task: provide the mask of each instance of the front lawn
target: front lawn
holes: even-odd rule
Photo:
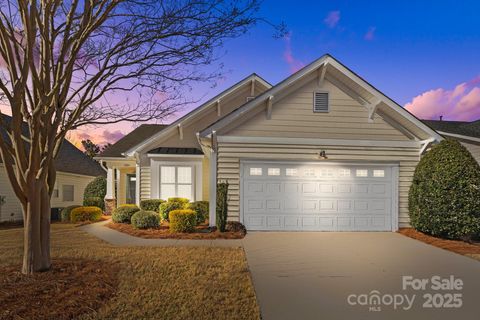
[[[239,248],[187,247],[113,247],[83,232],[73,225],[55,224],[52,228],[52,258],[59,263],[74,261],[92,261],[101,262],[105,272],[111,268],[118,270],[116,287],[110,299],[104,299],[98,309],[83,315],[83,319],[260,319],[259,312],[243,249]],[[22,255],[22,229],[0,230],[0,270],[11,270],[11,265],[20,266]],[[22,296],[25,306],[29,305],[37,298]],[[37,313],[36,319],[47,318]],[[87,286],[77,290],[90,290]],[[59,315],[57,319],[65,318]],[[17,286],[19,291],[25,292]],[[16,290],[14,285],[11,290]]]

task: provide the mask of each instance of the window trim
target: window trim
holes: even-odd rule
[[[178,192],[178,185],[191,185],[191,197],[190,201],[196,201],[195,187],[196,179],[195,165],[191,164],[160,164],[158,167],[158,183],[159,188],[158,190],[159,198],[164,200],[169,200],[162,198],[162,185],[173,185],[175,188],[175,197],[179,197]],[[178,167],[189,167],[191,170],[191,183],[178,183]],[[171,183],[162,183],[161,178],[162,180],[162,167],[174,167],[175,177],[175,182]]]
[[[330,103],[331,105],[330,96],[330,92],[327,90],[317,90],[313,91],[313,98],[312,109],[313,113],[329,113],[330,111]],[[318,93],[322,93],[327,94],[327,109],[325,110],[316,110],[315,108],[316,94]]]

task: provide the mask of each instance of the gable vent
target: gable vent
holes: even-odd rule
[[[328,97],[328,92],[314,92],[314,102],[313,111],[316,112],[328,112],[329,110]]]

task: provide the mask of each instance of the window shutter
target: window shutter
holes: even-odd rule
[[[328,98],[328,92],[315,92],[314,95],[314,102],[313,111],[316,112],[327,112],[329,111]]]

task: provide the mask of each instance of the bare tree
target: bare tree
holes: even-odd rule
[[[240,36],[261,19],[257,17],[259,6],[256,0],[184,0],[172,1],[150,0],[99,0],[79,1],[45,0],[40,2],[32,0],[0,1],[0,97],[10,106],[11,118],[0,114],[0,153],[13,189],[23,208],[24,218],[24,254],[22,272],[27,274],[50,269],[50,200],[54,187],[56,172],[53,162],[68,131],[89,124],[103,124],[124,121],[144,121],[164,118],[187,102],[183,94],[194,82],[215,80],[219,72],[207,72],[201,67],[215,62],[217,50],[225,39]]]

